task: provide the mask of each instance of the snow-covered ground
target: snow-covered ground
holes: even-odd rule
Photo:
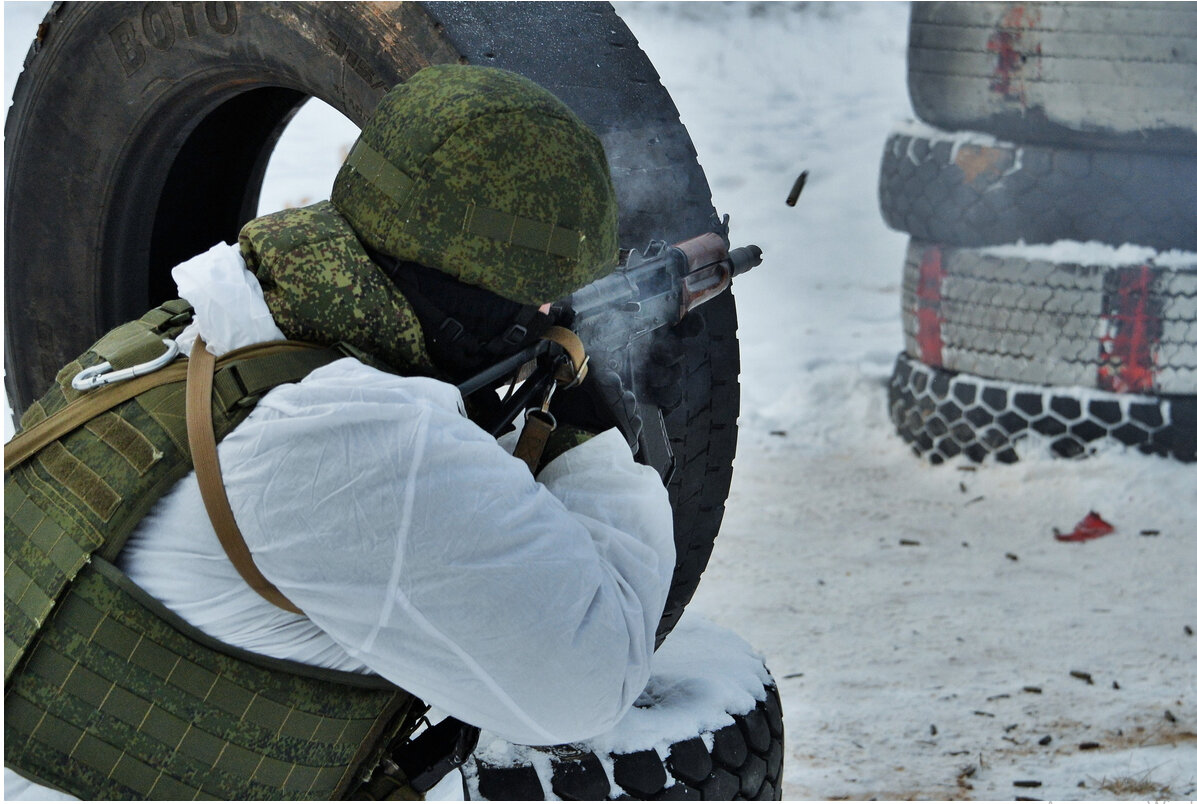
[[[690,131],[720,211],[732,214],[734,241],[759,243],[767,261],[736,285],[743,355],[740,445],[722,533],[692,609],[738,631],[766,656],[782,692],[787,731],[786,798],[1192,798],[1197,787],[1197,640],[1185,630],[1197,619],[1197,468],[1117,450],[1082,462],[1051,460],[1040,451],[1013,466],[924,465],[897,438],[886,416],[884,384],[902,340],[898,309],[905,236],[885,229],[877,204],[877,170],[887,133],[911,114],[905,84],[906,5],[618,5],[668,86]],[[1117,533],[1088,543],[1057,543],[1051,528],[1068,530],[1092,508],[1116,525]],[[803,168],[811,177],[795,209],[783,204],[790,185]]]
[[[885,136],[911,114],[904,83],[907,6],[903,4],[616,4],[671,90],[706,170],[718,210],[732,214],[734,244],[758,243],[766,263],[736,284],[743,358],[740,445],[724,526],[692,610],[739,633],[766,656],[786,705],[787,752],[784,792],[787,799],[873,798],[1078,799],[1194,798],[1197,788],[1197,468],[1113,448],[1085,461],[1053,460],[1032,444],[1016,466],[927,465],[912,456],[886,419],[885,382],[902,343],[898,290],[906,236],[885,229],[877,206],[877,171]],[[353,131],[314,105],[303,113],[270,172],[262,210],[322,198]],[[27,44],[46,4],[5,4],[5,87],[9,96]],[[1116,526],[1114,534],[1086,543],[1058,543],[1051,529],[1069,530],[1091,509]],[[795,178],[806,168],[811,177],[795,209],[783,203]],[[322,155],[299,157],[305,131]]]

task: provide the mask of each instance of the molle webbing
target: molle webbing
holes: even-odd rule
[[[64,434],[54,433],[55,414],[63,415],[110,389],[79,394],[69,380],[85,367],[122,357],[125,348],[145,354],[150,341],[177,336],[191,316],[185,303],[173,302],[113,331],[60,373],[57,384],[21,420],[27,429],[38,424],[46,440],[26,459],[5,463],[5,763],[37,781],[84,798],[329,798],[348,794],[393,737],[414,725],[413,707],[420,706],[410,695],[376,678],[315,670],[302,664],[264,659],[206,638],[157,603],[112,565],[130,533],[157,500],[191,469],[184,413],[184,373],[177,362],[156,373],[161,383],[120,402]],[[218,362],[213,391],[213,426],[218,440],[243,421],[263,393],[342,356],[338,351],[281,343],[231,352]]]
[[[122,403],[68,433],[34,449],[31,457],[13,466],[9,454],[26,435],[23,431],[6,447],[5,510],[5,677],[6,683],[65,587],[94,552],[112,559],[151,504],[188,471],[189,456],[172,449],[172,420],[166,414],[174,389],[181,405],[181,384],[161,386]],[[24,430],[46,434],[73,403],[78,403],[84,395],[70,387],[70,379],[83,369],[115,356],[107,347],[118,342],[138,343],[147,331],[157,338],[178,336],[192,313],[186,304],[177,300],[114,330],[60,372],[56,384],[21,417]]]
[[[138,352],[145,340],[152,339],[156,346],[156,355],[162,350],[161,337],[176,337],[191,320],[193,311],[188,303],[180,299],[167,302],[147,313],[138,320],[121,325],[105,335],[85,353],[59,371],[54,385],[24,413],[20,423],[22,430],[27,430],[83,394],[71,387],[70,380],[83,369],[107,360],[118,368],[131,364],[119,347],[125,344],[136,344],[132,352]]]
[[[85,798],[130,799],[330,799],[351,791],[360,768],[372,768],[395,725],[407,721],[415,699],[380,679],[264,659],[214,642],[179,620],[110,565],[97,558],[81,572],[39,638],[22,672],[10,683],[5,696],[5,761],[29,776],[58,787],[68,778],[80,786],[66,789]]]
[[[131,383],[154,379],[166,381],[122,402],[44,446],[9,471],[5,484],[5,674],[6,680],[66,585],[92,553],[114,561],[127,537],[156,500],[192,469],[184,416],[185,368],[177,363]],[[297,381],[313,369],[339,357],[337,352],[282,343],[231,352],[221,359],[214,386],[213,417],[216,439],[221,439],[248,415],[261,393],[283,382]],[[60,374],[60,385],[42,398],[42,409],[53,413],[33,426],[52,435],[57,416],[68,416],[74,407],[87,404],[90,397],[73,392],[75,398],[67,403],[71,373]],[[77,362],[76,372],[97,359],[94,350]],[[92,392],[98,395],[121,391],[118,385]]]

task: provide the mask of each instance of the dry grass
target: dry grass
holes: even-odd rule
[[[1116,796],[1134,796],[1141,799],[1147,799],[1166,800],[1172,798],[1172,789],[1167,785],[1163,785],[1150,779],[1150,770],[1138,776],[1122,776],[1102,779],[1098,785],[1098,789],[1108,792]]]

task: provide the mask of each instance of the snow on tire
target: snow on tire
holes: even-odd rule
[[[929,2],[912,4],[908,56],[908,89],[918,118],[944,129],[975,129],[1020,142],[1075,146],[1197,153],[1197,3],[1160,3]]]
[[[1197,395],[1197,252],[1171,252],[1160,256],[1150,249],[1114,249],[1093,244],[1062,243],[1040,247],[957,248],[910,241],[903,276],[902,311],[907,353],[929,365],[996,379],[1044,385],[1075,385],[1119,392]]]
[[[284,127],[307,97],[318,97],[359,125],[389,88],[430,63],[473,63],[520,72],[559,96],[598,134],[606,148],[620,208],[621,245],[643,248],[651,238],[677,242],[709,230],[713,210],[708,183],[668,92],[631,32],[608,4],[440,3],[213,3],[54,3],[25,59],[5,124],[5,382],[16,416],[52,382],[58,369],[106,331],[176,294],[169,268],[220,241],[235,242],[239,228],[254,215],[268,159]],[[685,367],[681,403],[664,418],[674,456],[669,492],[674,511],[678,562],[658,637],[663,640],[696,590],[721,522],[736,446],[739,360],[734,299],[726,292],[693,314],[704,326],[684,341]]]
[[[1161,249],[1197,250],[1197,157],[1015,145],[971,132],[952,134],[913,124],[908,132],[893,132],[886,143],[881,164],[880,203],[885,223],[920,240],[963,246],[982,246],[1017,242],[1048,243],[1060,240],[1099,241],[1114,245],[1130,243]]]
[[[929,366],[903,353],[897,359],[888,387],[889,413],[900,437],[918,454],[935,465],[960,455],[979,464],[991,455],[997,462],[1012,463],[1018,461],[1017,443],[1028,439],[1046,442],[1053,455],[1070,458],[1088,455],[1100,449],[1107,440],[1131,446],[1145,453],[1169,456],[1186,463],[1197,461],[1197,396],[1156,396],[1064,387],[1060,388],[993,380]]]
[[[780,800],[784,750],[782,711],[775,683],[758,655],[734,633],[688,614],[654,657],[653,675],[636,705],[611,731],[581,743],[550,748],[514,746],[484,732],[477,751],[463,770],[469,798],[476,800],[612,800],[623,797],[644,800]]]

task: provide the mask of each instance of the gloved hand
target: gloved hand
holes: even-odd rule
[[[601,432],[612,427],[617,427],[624,436],[632,450],[636,451],[643,423],[637,409],[637,400],[635,394],[623,382],[619,374],[608,366],[605,359],[599,360],[592,355],[591,368],[584,382],[576,388],[556,393],[549,409],[559,421],[595,433]]]
[[[637,364],[635,374],[635,387],[645,401],[655,405],[667,415],[682,402],[684,372],[683,368],[684,348],[680,339],[669,331],[658,334]]]
[[[643,400],[657,406],[667,415],[679,406],[684,396],[684,363],[686,348],[685,341],[701,333],[706,326],[700,315],[690,314],[674,327],[655,331],[651,344],[638,363],[635,375],[635,388]]]
[[[637,452],[640,435],[643,428],[643,421],[637,409],[638,405],[637,398],[631,389],[623,384],[622,378],[616,371],[605,367],[597,367],[591,371],[584,386],[588,383],[594,383],[594,391],[601,400],[628,443],[633,453]]]
[[[644,401],[659,407],[667,415],[682,402],[686,340],[700,334],[706,326],[700,315],[690,314],[674,327],[657,331],[646,351],[634,357],[635,392],[611,367],[611,355],[595,352],[591,353],[590,373],[585,382],[576,389],[556,394],[551,409],[558,419],[596,433],[614,426],[619,428],[635,453],[644,422],[638,411],[637,392]]]

